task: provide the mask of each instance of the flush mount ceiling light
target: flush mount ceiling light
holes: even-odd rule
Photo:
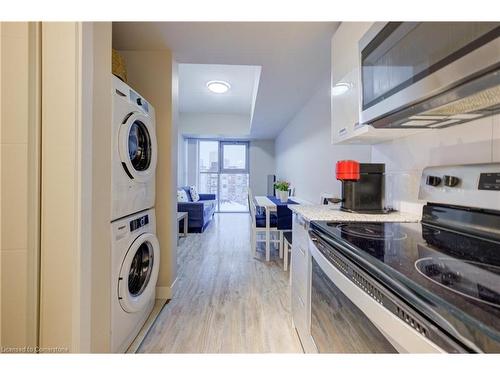
[[[331,92],[333,96],[336,96],[341,95],[345,93],[351,88],[351,84],[346,82],[339,82],[332,87]]]
[[[227,92],[230,88],[231,87],[229,83],[224,81],[208,81],[206,85],[209,90],[214,93],[221,94]]]

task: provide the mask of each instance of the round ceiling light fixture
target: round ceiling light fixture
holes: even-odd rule
[[[331,92],[333,96],[337,96],[341,95],[345,93],[351,88],[351,84],[346,82],[339,82],[332,87]]]
[[[216,80],[212,81],[208,81],[206,85],[209,90],[214,93],[220,94],[225,93],[229,90],[231,86],[228,82]]]

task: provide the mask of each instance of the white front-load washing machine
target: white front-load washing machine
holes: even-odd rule
[[[111,221],[121,218],[139,211],[153,207],[155,202],[155,177],[157,161],[157,146],[155,118],[154,108],[140,95],[117,77],[113,76],[112,104],[112,167],[111,192],[112,198]]]
[[[122,353],[126,351],[141,329],[153,308],[155,300],[155,290],[159,272],[160,248],[156,233],[155,209],[149,209],[110,223],[112,227],[112,264],[111,294],[112,298],[111,315],[111,351],[117,353]]]

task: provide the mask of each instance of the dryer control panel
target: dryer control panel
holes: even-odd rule
[[[131,221],[130,222],[129,224],[130,228],[131,233],[132,232],[148,224],[149,224],[149,217],[148,215],[144,215],[144,216],[138,218]]]
[[[145,99],[138,95],[135,91],[131,90],[130,91],[130,101],[134,104],[141,108],[145,113],[149,114],[149,104]]]

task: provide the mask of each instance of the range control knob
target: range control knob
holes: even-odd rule
[[[435,176],[427,176],[426,183],[427,185],[434,186],[438,186],[440,185],[442,180],[441,177]]]
[[[458,177],[446,175],[444,177],[444,182],[445,186],[452,187],[453,187],[459,184],[460,180]]]

